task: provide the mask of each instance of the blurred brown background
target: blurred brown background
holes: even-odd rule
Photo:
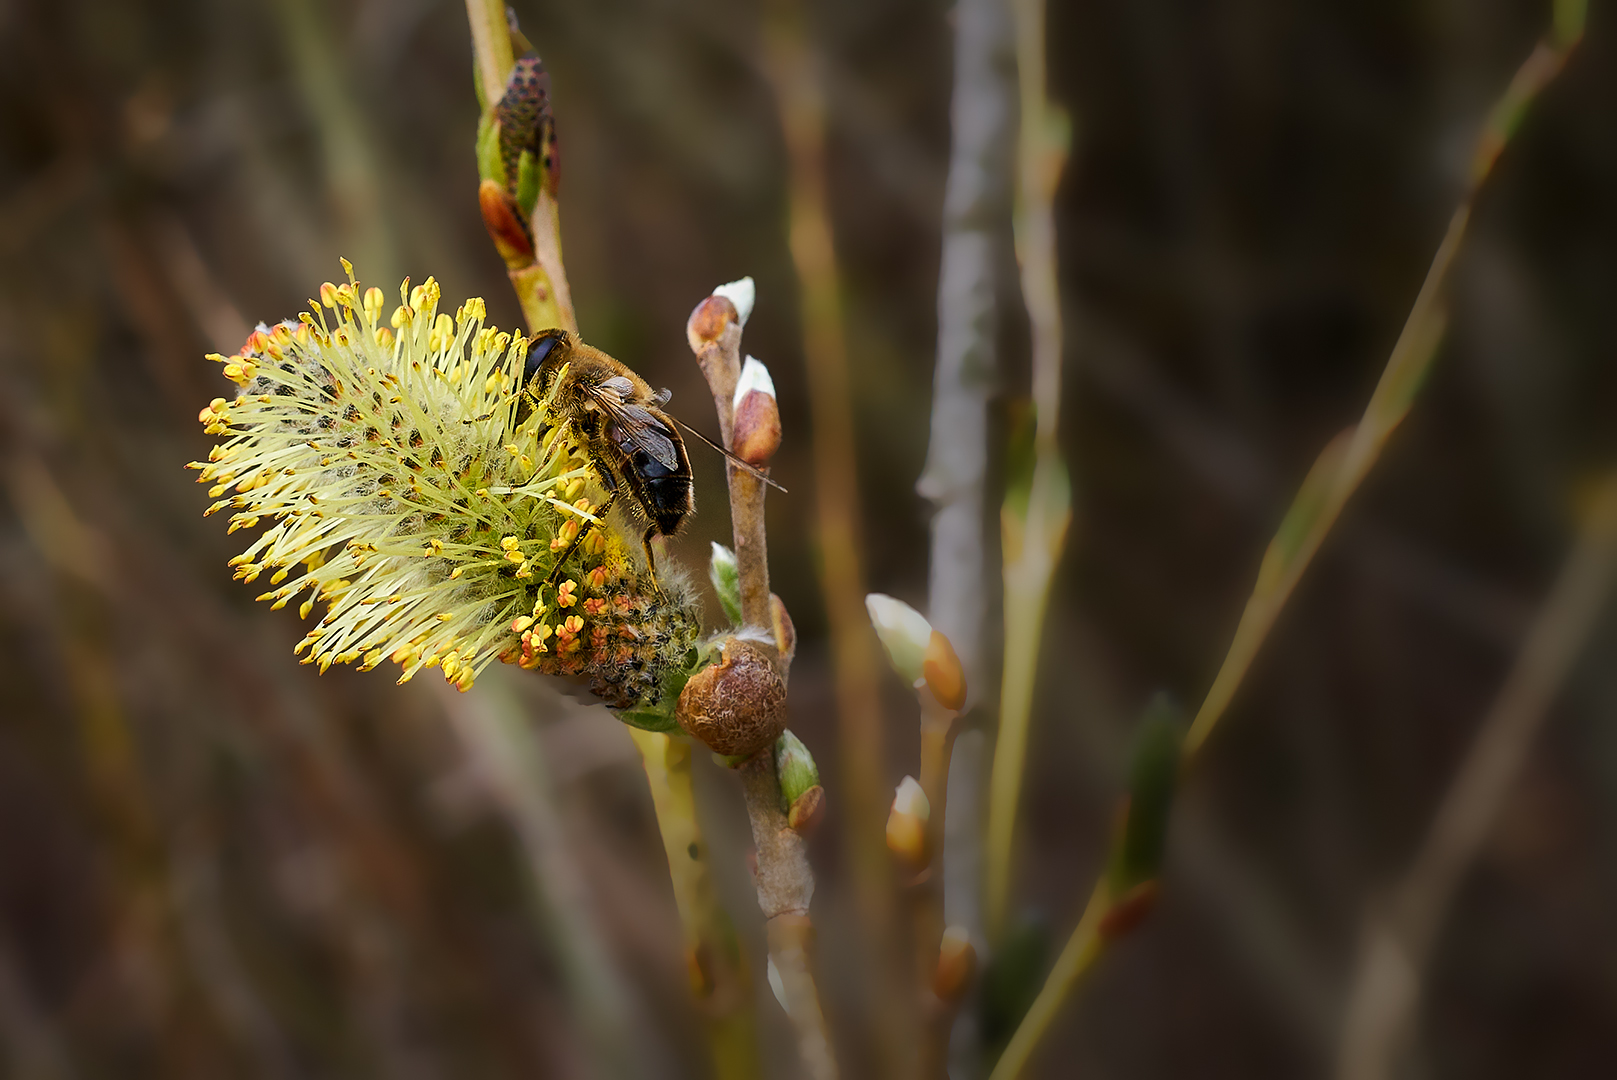
[[[270,613],[224,566],[234,546],[181,465],[208,450],[194,414],[225,387],[204,351],[235,351],[250,324],[295,313],[347,255],[367,284],[438,276],[447,302],[478,294],[505,327],[519,312],[477,215],[469,32],[454,0],[5,0],[0,20],[0,1073],[20,1077],[502,1077],[592,1074],[577,990],[579,957],[617,1013],[625,1075],[700,1075],[666,868],[637,759],[618,725],[532,679],[501,681],[538,727],[535,806],[511,807],[455,737],[455,710],[482,707],[428,683],[297,666],[293,612]],[[1050,619],[1024,816],[1019,906],[1064,936],[1100,859],[1135,713],[1154,687],[1196,701],[1217,667],[1268,538],[1319,446],[1361,411],[1447,221],[1480,119],[1550,18],[1547,3],[1135,3],[1050,5],[1050,89],[1076,116],[1075,151],[1057,208],[1069,360],[1067,443],[1079,508]],[[1617,67],[1609,8],[1596,4],[1582,51],[1537,105],[1483,197],[1455,281],[1451,336],[1413,413],[1309,574],[1179,806],[1159,916],[1106,961],[1041,1058],[1044,1075],[1291,1077],[1329,1073],[1362,916],[1406,862],[1564,551],[1579,492],[1617,453]],[[687,311],[717,283],[751,273],[760,295],[745,347],[773,365],[788,434],[776,473],[793,495],[770,500],[773,574],[804,639],[792,689],[793,726],[819,757],[835,814],[837,760],[810,517],[814,503],[795,281],[785,240],[785,153],[751,6],[715,0],[520,1],[516,9],[551,70],[561,132],[563,237],[582,333],[674,392],[674,408],[700,425],[705,394],[681,333]],[[1438,943],[1409,1076],[1605,1076],[1617,1059],[1617,626],[1608,619],[1587,650]],[[808,31],[829,85],[831,206],[848,314],[870,586],[925,605],[926,506],[913,491],[927,440],[951,57],[948,7],[924,0],[836,0],[812,6]],[[872,1075],[858,1021],[860,958],[838,939],[850,902],[834,826],[815,840],[825,992],[850,1075]],[[737,791],[705,761],[699,774],[727,902],[761,957]],[[718,463],[694,446],[701,513],[674,549],[696,567],[727,530]],[[1025,337],[1007,224],[1003,258],[1004,414],[1025,390]],[[887,712],[890,779],[914,770],[913,708],[895,685]],[[772,1075],[792,1076],[784,1019],[760,991]]]

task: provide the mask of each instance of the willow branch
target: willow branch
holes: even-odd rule
[[[812,1080],[832,1080],[837,1070],[812,971],[813,928],[808,913],[815,885],[803,838],[788,824],[771,744],[738,766],[756,852],[755,882],[760,906],[766,920],[770,959],[784,991],[784,1005],[796,1031],[800,1056]],[[716,292],[695,309],[687,325],[687,338],[712,392],[723,438],[730,447],[734,433],[734,394],[739,375],[741,316],[730,299]],[[732,466],[729,472],[732,522],[744,623],[750,626],[772,627],[762,482]],[[784,682],[791,657],[785,642],[777,639],[774,664]]]
[[[694,311],[687,327],[688,341],[713,395],[723,446],[733,450],[734,422],[734,396],[741,368],[742,319],[732,300],[716,293]],[[765,483],[731,462],[727,462],[727,479],[744,625],[768,628],[771,624],[769,579],[764,511]]]
[[[578,328],[562,254],[558,197],[559,153],[550,124],[549,85],[542,63],[532,56],[523,59],[528,71],[518,72],[507,10],[499,0],[466,0],[474,48],[476,85],[482,113],[479,132],[480,206],[484,220],[507,266],[508,274],[530,330],[560,327],[576,333]],[[519,74],[533,78],[524,88],[529,109],[519,110],[534,128],[520,133],[502,133],[526,138],[550,136],[549,146],[538,149],[540,180],[532,209],[525,216],[517,198],[518,179],[482,157],[482,138],[489,132],[498,144],[501,102]]]
[[[1321,453],[1270,544],[1228,653],[1183,743],[1184,763],[1188,768],[1225,711],[1273,623],[1349,497],[1377,460],[1388,438],[1410,409],[1429,369],[1447,322],[1443,298],[1452,261],[1461,243],[1478,192],[1535,97],[1561,69],[1582,35],[1581,7],[1577,18],[1558,25],[1525,61],[1490,114],[1479,137],[1466,187],[1360,423],[1338,435]],[[1061,957],[991,1076],[991,1080],[1010,1080],[1020,1074],[1055,1015],[1104,951],[1106,921],[1124,899],[1109,897],[1103,875]]]
[[[503,96],[515,59],[504,0],[465,0],[473,44],[475,73],[481,104],[486,110]]]

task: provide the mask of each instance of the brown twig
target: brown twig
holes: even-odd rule
[[[803,838],[788,825],[772,748],[765,748],[738,766],[756,851],[755,881],[759,903],[766,920],[770,959],[784,991],[784,1005],[797,1033],[800,1055],[810,1076],[817,1080],[831,1080],[838,1074],[812,972],[813,929],[808,913],[815,885]],[[733,397],[739,375],[740,315],[732,301],[715,294],[696,307],[687,325],[687,338],[710,385],[726,445],[730,446],[734,428]],[[769,628],[772,623],[765,551],[764,484],[732,466],[729,472],[732,520],[744,624]],[[772,648],[782,681],[791,658]]]
[[[731,299],[715,293],[695,309],[687,325],[688,340],[713,396],[724,446],[732,448],[734,429],[734,396],[741,369],[740,343],[742,334],[742,316]],[[743,625],[766,628],[771,627],[769,579],[764,511],[765,483],[731,463],[726,465],[741,602]]]
[[[957,994],[950,1000],[939,999],[934,986],[945,922],[942,872],[950,761],[958,713],[940,703],[924,683],[916,692],[921,708],[920,735],[920,784],[928,800],[930,811],[926,829],[928,865],[910,888],[911,911],[915,940],[922,1027],[915,1074],[923,1080],[936,1080],[947,1076],[950,1030],[963,995]]]

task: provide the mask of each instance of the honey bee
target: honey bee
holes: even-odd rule
[[[520,424],[544,399],[579,440],[608,494],[607,502],[594,511],[600,517],[622,496],[635,517],[646,522],[641,545],[655,581],[655,562],[651,546],[652,537],[675,535],[685,518],[696,511],[691,469],[684,442],[676,428],[683,426],[738,466],[779,488],[768,476],[667,414],[662,409],[672,395],[666,390],[656,391],[628,366],[561,329],[542,330],[531,342],[525,363],[522,396],[517,419]]]

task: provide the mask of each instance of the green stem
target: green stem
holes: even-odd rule
[[[503,0],[465,0],[473,44],[475,73],[480,105],[486,112],[503,96],[515,58]]]
[[[1033,471],[1025,493],[1009,492],[1001,515],[1004,538],[1005,642],[1000,721],[990,781],[986,851],[985,925],[991,943],[1000,940],[1008,917],[1016,817],[1024,770],[1044,612],[1071,518],[1069,482],[1057,440],[1061,399],[1063,342],[1053,202],[1068,155],[1071,130],[1067,116],[1046,97],[1045,0],[1015,0],[1013,7],[1021,117],[1018,136],[1018,186],[1014,218],[1015,242],[1032,341],[1032,393],[1035,423]]]
[[[652,795],[684,934],[685,953],[692,993],[706,1021],[714,1075],[719,1080],[747,1080],[759,1073],[751,984],[741,946],[728,915],[719,904],[709,870],[709,852],[702,838],[692,787],[692,746],[688,739],[631,728],[630,733],[639,751]]]

